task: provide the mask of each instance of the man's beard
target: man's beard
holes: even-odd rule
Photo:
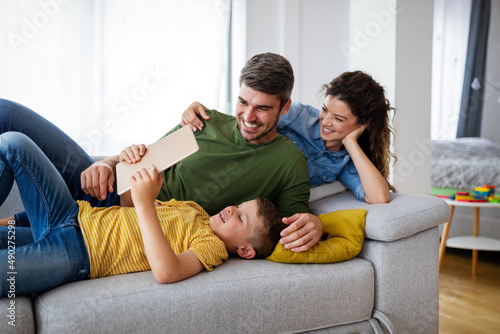
[[[275,129],[279,120],[279,115],[280,117],[281,112],[279,112],[276,117],[275,121],[272,126],[263,132],[259,134],[254,138],[249,139],[245,139],[247,142],[256,141],[262,138],[272,131],[274,129]],[[240,122],[238,122],[238,129],[241,135],[241,133]],[[242,122],[243,122],[242,116],[237,118]]]

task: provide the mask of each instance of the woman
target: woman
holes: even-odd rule
[[[390,137],[393,130],[389,124],[389,113],[394,109],[386,98],[383,88],[369,75],[360,71],[344,73],[324,86],[325,98],[321,111],[294,101],[288,113],[281,115],[277,127],[278,132],[289,137],[307,157],[312,187],[338,180],[351,189],[357,198],[371,204],[390,202],[389,191],[395,191],[388,181],[390,159],[396,157],[390,150]],[[201,125],[193,119],[194,113],[202,115],[203,119],[209,119],[204,112],[205,107],[195,102],[183,113],[182,124],[191,124],[199,129]]]

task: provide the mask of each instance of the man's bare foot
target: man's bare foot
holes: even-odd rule
[[[0,226],[7,226],[9,225],[9,221],[13,221],[14,219],[12,215],[11,217],[2,219],[0,219]]]

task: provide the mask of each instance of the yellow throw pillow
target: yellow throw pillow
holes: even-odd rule
[[[328,263],[345,261],[357,256],[361,251],[364,240],[365,220],[367,211],[363,209],[351,209],[335,211],[327,214],[323,214],[319,216],[323,224],[323,233],[327,234],[327,240],[321,240],[315,245],[308,250],[303,252],[295,252],[285,249],[283,245],[278,243],[273,252],[267,259],[272,261],[286,263]]]

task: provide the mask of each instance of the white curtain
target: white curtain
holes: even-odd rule
[[[446,140],[455,139],[457,130],[463,84],[468,39],[471,8],[472,0],[434,0],[434,25],[432,86],[431,139]]]
[[[179,123],[181,114],[191,102],[198,100],[213,108],[219,108],[219,101],[227,101],[225,85],[229,6],[229,0],[206,1],[202,0],[151,0],[145,1],[123,0],[0,0],[0,97],[13,100],[32,108],[65,131],[92,155],[116,154],[127,145],[154,142]]]

